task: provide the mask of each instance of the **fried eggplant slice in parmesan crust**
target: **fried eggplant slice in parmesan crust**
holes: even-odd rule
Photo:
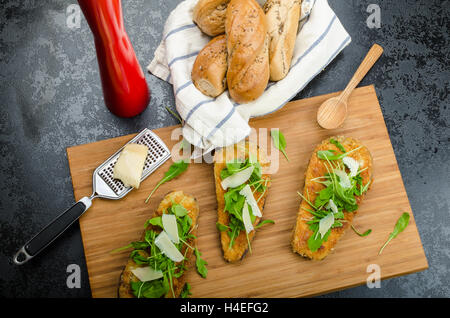
[[[152,218],[160,216],[175,204],[180,204],[188,211],[187,214],[192,219],[191,232],[195,236],[196,234],[199,211],[199,207],[197,201],[193,196],[186,194],[182,191],[174,191],[167,194],[162,200]],[[132,272],[132,270],[138,267],[148,265],[139,265],[130,258],[127,263],[120,277],[120,281],[118,291],[119,298],[136,298],[131,287],[131,282],[139,282],[139,280]],[[175,297],[179,297],[185,285],[185,273],[178,278],[172,277],[173,288]],[[193,250],[184,245],[180,252],[189,260],[193,257]],[[159,233],[162,229],[158,226],[149,225],[145,230],[151,230]],[[191,246],[195,246],[195,239],[193,237],[186,242]],[[173,297],[172,291],[170,290],[163,296],[168,299]],[[144,257],[149,256],[149,251],[139,251],[140,255]],[[140,240],[145,241],[145,231]],[[180,263],[174,263],[177,265]]]
[[[326,160],[321,159],[317,156],[318,151],[333,150],[337,155],[343,152],[330,140],[337,140],[345,149],[348,152],[359,147],[361,147],[347,155],[358,162],[363,185],[368,185],[366,191],[359,196],[354,196],[358,207],[362,201],[365,194],[370,187],[373,181],[373,166],[372,157],[368,149],[362,145],[360,141],[350,137],[337,136],[329,138],[325,140],[315,148],[305,174],[305,184],[303,192],[303,198],[308,198],[308,201],[314,204],[319,192],[326,187],[324,184],[314,181],[313,179],[320,178],[327,174],[329,165]],[[345,231],[350,226],[357,211],[350,212],[342,211],[344,216],[342,220],[342,226],[332,228],[326,241],[315,251],[311,251],[308,245],[309,238],[314,234],[307,222],[313,219],[313,215],[309,212],[312,208],[305,199],[302,199],[297,216],[297,220],[293,231],[291,244],[293,251],[305,257],[315,260],[322,260],[332,251]]]
[[[255,191],[255,186],[250,187],[253,192],[254,197],[261,212],[262,213],[270,184],[270,175],[263,173],[269,168],[270,164],[265,155],[259,149],[257,145],[246,141],[223,148],[216,152],[214,158],[214,174],[218,207],[218,223],[229,226],[231,216],[225,209],[225,193],[229,190],[224,190],[221,185],[221,171],[226,168],[227,161],[239,160],[244,161],[250,157],[250,153],[260,163],[262,173],[261,177],[264,181],[266,188],[264,192]],[[234,244],[230,245],[230,232],[224,231],[220,231],[220,237],[224,259],[229,262],[235,262],[241,260],[246,253],[249,247],[248,243],[251,243],[255,235],[256,230],[252,230],[248,235],[248,241],[245,231],[240,231],[234,240]],[[256,217],[253,226],[257,225],[261,221],[261,217]]]

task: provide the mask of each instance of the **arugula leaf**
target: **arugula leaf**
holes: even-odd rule
[[[119,252],[130,248],[142,250],[148,247],[148,243],[147,242],[135,241],[137,242],[132,242],[129,244],[125,246],[110,251],[111,254]]]
[[[188,163],[183,160],[174,163],[170,166],[168,171],[165,173],[163,178],[162,178],[151,192],[145,201],[145,203],[147,203],[153,194],[159,187],[161,185],[166,182],[171,180],[183,173],[187,168],[188,167]]]
[[[178,227],[180,240],[185,240],[189,238],[188,235],[189,232],[191,228],[192,222],[192,220],[190,216],[188,215],[187,215],[180,217],[176,216],[177,220],[177,225]]]
[[[184,286],[182,291],[180,295],[181,298],[188,298],[192,295],[191,290],[190,292],[191,287],[189,283],[186,283]]]
[[[244,162],[242,160],[238,159],[233,159],[235,160],[226,163],[227,170],[229,171],[230,175],[232,175],[247,168],[249,166],[248,162],[249,164],[248,160]],[[241,165],[244,164],[244,166]]]
[[[320,191],[318,196],[316,198],[314,203],[315,205],[315,207],[320,207],[328,203],[331,198],[332,200],[334,194],[333,189],[332,187],[326,187]]]
[[[229,227],[218,222],[216,222],[216,226],[219,231],[221,232],[228,231]]]
[[[331,150],[325,150],[317,151],[317,157],[320,159],[327,160],[331,160],[331,161],[335,160],[339,160],[343,158],[349,154],[362,148],[362,146],[361,146],[347,152],[341,153],[343,154],[336,155],[332,152],[335,152]]]
[[[173,204],[171,207],[172,213],[178,217],[182,217],[188,214],[188,211],[183,205],[179,204]]]
[[[131,282],[131,286],[133,294],[138,298],[144,297],[145,298],[160,298],[166,294],[169,290],[169,285],[166,279],[161,278],[161,279],[145,282],[137,281],[139,282]]]
[[[208,277],[207,276],[207,273],[208,271],[205,265],[209,264],[204,260],[201,258],[202,252],[201,254],[197,248],[194,249],[194,250],[196,257],[196,265],[198,273],[204,278]]]
[[[345,153],[346,151],[342,144],[337,140],[332,138],[330,139],[330,143],[335,145],[341,152]]]
[[[363,233],[361,233],[358,231],[356,229],[352,224],[351,227],[355,233],[361,237],[364,237],[369,235],[372,231],[373,230],[369,229]]]
[[[224,196],[225,202],[225,209],[223,209],[236,217],[241,221],[242,221],[242,211],[245,200],[245,197],[239,194],[239,191],[243,189],[244,188],[246,184],[244,184],[238,187],[234,188],[233,188],[227,191]]]
[[[148,220],[145,225],[146,228],[149,224],[150,224],[154,226],[160,226],[158,227],[163,228],[162,221],[162,220],[161,216],[159,216]]]
[[[361,194],[365,193],[368,189],[370,185],[371,181],[372,180],[369,180],[366,185],[361,187],[360,194]],[[362,186],[362,183],[361,184]]]
[[[148,264],[149,262],[149,258],[146,256],[145,255],[143,250],[136,250],[138,249],[131,251],[130,257],[135,263],[139,265]]]
[[[245,231],[245,227],[244,226],[243,221],[238,220],[234,215],[230,215],[230,221],[229,225],[230,231],[227,232],[230,239],[229,248],[230,248],[234,245],[235,241],[235,238],[239,235],[240,231]]]
[[[379,252],[379,256],[381,254],[383,250],[389,242],[393,239],[405,229],[409,223],[410,215],[406,212],[404,212],[397,221],[397,222],[392,233],[391,232],[388,239],[385,243],[381,248]]]
[[[273,220],[267,219],[265,220],[264,220],[254,227],[256,229],[257,229],[265,225],[266,224],[275,224],[275,222]]]
[[[317,155],[319,159],[324,159],[324,160],[328,159],[329,160],[333,160],[329,158],[331,158],[337,155],[334,154],[334,150],[322,150],[317,152]]]
[[[262,168],[259,162],[257,162],[257,161],[253,163],[254,169],[251,177],[254,177],[255,181],[256,181],[262,178]]]
[[[179,121],[181,125],[183,125],[183,121],[179,115],[174,111],[168,107],[166,106],[165,105],[166,110],[172,115]]]
[[[313,252],[317,251],[321,246],[322,246],[323,242],[326,242],[331,232],[330,228],[323,237],[320,235],[319,231],[319,227],[318,223],[314,223],[316,224],[312,224],[309,226],[313,233],[309,238],[307,242],[308,246],[309,249]]]
[[[282,152],[288,162],[289,162],[289,160],[285,150],[286,146],[286,141],[284,136],[282,132],[278,129],[272,129],[271,132],[272,139],[274,144],[274,147],[278,149],[278,150]]]
[[[338,212],[334,214],[335,219],[344,219],[344,217],[345,217],[343,212],[341,211]]]
[[[227,168],[223,168],[220,174],[221,181],[222,180],[232,175],[228,170]]]

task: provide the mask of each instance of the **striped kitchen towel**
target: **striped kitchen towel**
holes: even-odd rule
[[[238,104],[231,99],[227,91],[216,98],[211,98],[202,94],[193,84],[191,80],[191,72],[193,64],[198,53],[212,38],[202,33],[192,20],[193,9],[198,0],[184,0],[170,14],[165,25],[162,41],[155,52],[155,56],[147,68],[154,75],[173,84],[177,111],[184,120],[183,135],[188,142],[199,148],[223,147],[237,142],[248,136],[250,132],[248,121],[250,117],[264,116],[281,108],[294,97],[318,74],[351,42],[351,38],[344,28],[326,0],[304,0],[302,4],[302,13],[290,72],[283,80],[276,82],[270,82],[262,96],[252,102],[245,104]]]

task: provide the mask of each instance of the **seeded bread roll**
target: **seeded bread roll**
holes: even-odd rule
[[[246,103],[256,99],[262,94],[267,86],[269,78],[269,59],[268,48],[269,40],[264,12],[258,3],[254,0],[231,0],[228,5],[225,26],[225,30],[227,38],[228,61],[227,82],[229,92],[231,97],[238,103]]]
[[[194,85],[204,94],[211,97],[215,97],[221,94],[226,88],[226,79],[225,77],[227,69],[227,56],[226,39],[225,35],[220,35],[211,40],[201,51],[198,55],[194,63],[191,75]]]
[[[199,0],[194,8],[193,15],[193,20],[201,30],[205,33],[210,36],[216,36],[225,33],[225,22],[226,12],[227,6],[230,0]]]
[[[269,51],[270,79],[272,81],[278,81],[282,79],[288,74],[290,67],[297,34],[298,27],[301,8],[301,0],[267,0],[264,6],[264,11],[266,15],[266,20],[268,28],[268,33],[270,38]]]

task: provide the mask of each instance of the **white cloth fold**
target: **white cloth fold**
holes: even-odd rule
[[[264,93],[255,101],[245,104],[239,104],[231,99],[227,91],[216,98],[211,98],[202,94],[193,84],[191,80],[191,72],[193,64],[198,53],[212,38],[202,33],[192,20],[192,13],[197,0],[184,0],[170,14],[166,22],[161,43],[156,50],[153,59],[147,68],[152,74],[173,85],[177,110],[185,122],[183,129],[183,137],[190,143],[199,148],[223,147],[237,142],[248,136],[250,132],[248,122],[249,118],[266,115],[280,109],[299,92],[337,56],[352,40],[333,11],[329,6],[327,0],[303,0],[299,31],[297,37],[290,71],[283,80],[269,83]]]

